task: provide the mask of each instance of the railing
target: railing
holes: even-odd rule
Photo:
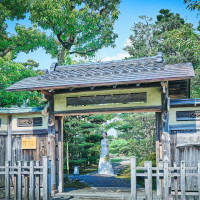
[[[39,161],[33,161],[27,162],[19,161],[12,166],[11,167],[10,162],[6,161],[4,166],[0,166],[0,173],[1,175],[5,175],[5,199],[7,200],[11,198],[11,192],[13,197],[14,194],[14,199],[20,200],[24,199],[25,200],[29,199],[32,200],[38,200],[42,198],[44,200],[49,200],[51,197],[51,170],[50,172],[51,167],[50,162],[48,156],[44,156],[46,157],[43,157],[43,165],[41,166]]]
[[[198,199],[200,200],[200,161],[198,161],[198,167],[186,167],[185,162],[181,160],[180,167],[176,167],[176,164],[174,164],[174,167],[169,167],[169,163],[167,161],[165,162],[160,162],[158,167],[152,167],[152,162],[150,161],[145,161],[144,163],[144,167],[136,167],[136,157],[134,156],[132,157],[131,158],[131,198],[132,200],[136,200],[138,196],[137,193],[137,177],[144,177],[145,187],[145,199],[147,200],[151,200],[153,199],[153,195],[152,184],[153,177],[156,177],[157,184],[156,185],[156,194],[157,198],[165,200],[174,199],[178,200],[178,197],[181,196],[181,200],[186,200],[186,195],[198,196]],[[186,177],[197,177],[198,192],[186,192]],[[172,192],[172,188],[173,186],[173,190]]]

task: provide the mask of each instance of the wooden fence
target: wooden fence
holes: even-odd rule
[[[131,159],[131,199],[136,200],[138,196],[137,195],[137,177],[144,177],[145,187],[145,200],[152,200],[153,198],[152,181],[153,177],[156,177],[156,193],[155,191],[156,199],[168,200],[173,199],[177,199],[186,200],[186,196],[196,196],[195,200],[196,199],[200,199],[200,161],[198,161],[198,167],[186,167],[184,161],[181,161],[180,166],[181,167],[177,167],[175,163],[173,167],[169,167],[169,162],[161,162],[158,167],[152,167],[152,161],[144,161],[144,167],[136,167],[136,158],[134,155]],[[194,192],[190,192],[186,191],[186,177],[197,177],[198,191]]]
[[[5,166],[0,166],[0,174],[6,175],[5,176],[5,199],[7,200],[11,198],[14,194],[14,199],[20,200],[24,199],[25,200],[29,199],[32,200],[38,200],[42,198],[44,200],[49,200],[51,197],[51,165],[48,156],[44,156],[43,159],[43,165],[41,166],[39,161],[33,161],[27,162],[19,161],[13,166],[10,165],[10,162],[5,161]]]

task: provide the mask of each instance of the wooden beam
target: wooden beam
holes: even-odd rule
[[[55,140],[55,117],[53,113],[54,111],[54,100],[53,96],[49,99],[48,112],[48,152],[49,158],[51,161],[51,188],[52,196],[54,196],[56,192],[56,166],[55,153],[56,149]]]
[[[161,107],[153,108],[154,107],[149,108],[146,107],[142,108],[129,108],[125,110],[126,109],[100,109],[88,110],[80,111],[82,110],[74,111],[64,111],[54,112],[54,115],[57,116],[68,116],[85,115],[100,114],[117,113],[128,113],[145,112],[161,112]]]

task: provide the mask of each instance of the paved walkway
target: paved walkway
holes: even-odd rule
[[[117,178],[114,176],[100,175],[96,172],[85,175],[71,175],[70,174],[69,179],[73,180],[76,179],[84,182],[88,184],[92,187],[112,187],[131,188],[130,181],[129,181],[122,179]],[[113,166],[114,173],[117,174],[122,170],[128,166],[130,162],[130,160],[125,160],[119,163],[114,163],[112,164]]]

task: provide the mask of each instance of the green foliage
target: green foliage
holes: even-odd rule
[[[10,60],[5,60],[1,58],[0,59],[0,81],[1,79],[0,86],[0,107],[10,107],[13,105],[22,106],[20,105],[25,104],[28,106],[32,106],[36,107],[37,106],[41,106],[45,105],[43,100],[41,94],[37,92],[33,92],[31,93],[27,91],[17,92],[8,92],[4,90],[12,84],[28,77],[41,75],[43,73],[39,70],[36,70],[35,71],[33,67],[24,67],[22,64],[14,62]]]
[[[188,9],[192,11],[194,10],[198,10],[200,13],[200,1],[198,0],[184,0],[184,2],[187,6]]]
[[[27,53],[36,49],[42,47],[55,58],[56,55],[64,61],[64,55],[77,54],[83,56],[89,56],[94,55],[95,52],[103,47],[113,46],[117,35],[113,30],[114,23],[118,18],[120,0],[93,0],[95,1],[88,0],[84,1],[76,0],[73,1],[69,0],[54,1],[56,0],[12,0],[2,0],[0,3],[0,57],[3,57],[10,53],[13,58],[20,52],[24,52]],[[33,25],[33,27],[26,28],[26,27],[17,23],[15,28],[16,34],[8,34],[7,29],[8,25],[6,20],[12,20],[16,19],[21,20],[26,17],[29,17],[29,19]],[[39,29],[51,31],[48,35]],[[61,51],[57,52],[58,48],[61,47]]]
[[[140,161],[146,158],[155,151],[155,115],[151,113],[132,113],[130,114],[122,114],[118,115],[118,117],[112,124],[113,127],[117,130],[118,136],[118,137],[113,140],[110,144],[110,152],[116,154],[122,154],[125,156],[130,156],[135,155],[139,161]]]
[[[131,43],[124,48],[133,58],[135,58],[150,56],[154,56],[158,51],[162,52],[167,63],[172,63],[191,62],[195,68],[199,67],[200,63],[200,35],[198,31],[193,28],[191,23],[185,23],[184,19],[178,14],[171,13],[168,9],[162,9],[159,11],[159,15],[157,15],[157,21],[153,22],[152,23],[152,19],[145,16],[141,16],[140,18],[144,22],[140,22],[134,25],[132,29],[133,33],[129,38],[130,42]]]

